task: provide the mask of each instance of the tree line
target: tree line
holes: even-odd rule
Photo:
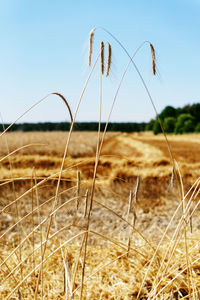
[[[22,131],[26,132],[33,131],[69,131],[71,124],[68,122],[45,122],[43,123],[27,123],[15,124],[8,130],[11,131]],[[144,123],[131,123],[133,122],[126,123],[110,122],[107,127],[107,131],[111,131],[132,132],[137,132],[144,131],[147,124],[148,123],[142,122]],[[74,130],[77,131],[97,131],[98,129],[99,123],[97,122],[78,122],[74,124]],[[103,131],[105,127],[106,123],[102,122],[101,125],[101,131]],[[5,124],[4,127],[6,128],[11,124]],[[3,128],[2,126],[2,130],[3,132]]]
[[[173,133],[178,134],[194,132],[200,132],[200,103],[194,103],[196,104],[188,105],[183,106],[185,107],[179,108],[175,108],[172,106],[166,106],[159,115],[163,128],[166,133]],[[150,120],[150,122],[146,124],[145,129],[146,131],[151,130],[156,134],[160,133],[162,132],[159,120],[158,121],[158,118]]]
[[[173,106],[166,106],[161,112],[158,116],[162,124],[163,128],[166,133],[172,133],[179,134],[193,132],[200,132],[200,103],[196,103],[191,105],[186,105],[183,107],[174,108]],[[157,134],[162,132],[159,120],[158,118],[150,120],[148,123],[142,122],[143,123],[130,122],[110,122],[107,127],[107,131],[134,132],[148,131],[152,131]],[[70,122],[43,122],[39,123],[25,123],[15,124],[8,130],[11,131],[69,131],[71,125]],[[74,125],[74,131],[97,131],[99,126],[98,122],[76,122]],[[101,126],[101,131],[103,131],[105,127],[106,123],[102,121]],[[11,124],[5,124],[4,127],[6,128]],[[3,125],[1,130],[3,132]]]

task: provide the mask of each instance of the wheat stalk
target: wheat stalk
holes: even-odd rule
[[[70,297],[72,297],[72,290],[71,277],[71,273],[70,266],[67,256],[66,252],[64,256],[63,250],[61,247],[61,251],[63,262],[64,271],[63,274],[64,279],[63,284],[64,282],[64,292],[66,296],[66,299],[69,299],[67,298],[68,296],[68,286],[69,288]],[[61,246],[61,243],[60,244]]]
[[[88,200],[88,190],[87,188],[85,195],[85,205],[84,214],[84,218],[86,218],[87,214]]]
[[[79,199],[80,201],[79,197],[80,199],[80,179],[81,181],[80,176],[80,172],[78,169],[77,174],[77,188],[76,192],[77,198],[77,211],[79,207],[79,201],[80,203]]]
[[[55,92],[51,93],[58,96],[64,101],[64,102],[66,105],[68,109],[71,121],[71,124],[73,122],[73,118],[70,106],[69,104],[63,95],[59,93]]]
[[[138,195],[138,191],[140,186],[141,180],[140,176],[138,176],[137,179],[135,190],[134,194],[135,200],[135,205],[137,203]]]
[[[129,220],[129,216],[131,211],[133,196],[133,192],[131,191],[130,190],[129,198],[129,202],[127,214],[127,222]]]

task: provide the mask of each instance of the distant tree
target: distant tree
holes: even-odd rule
[[[198,123],[197,124],[195,128],[195,132],[200,132],[200,122]]]
[[[157,134],[162,132],[160,124],[157,120],[154,121],[153,130],[154,134]]]
[[[165,118],[170,117],[176,117],[176,109],[174,107],[170,106],[166,106],[159,115],[160,118],[163,122]]]
[[[154,127],[155,120],[151,119],[153,120],[150,120],[150,122],[146,124],[145,129],[145,131],[152,131],[153,129],[153,125]]]
[[[177,121],[175,127],[175,132],[176,134],[179,133],[181,134],[185,132],[190,132],[194,130],[194,124],[195,126],[194,119],[190,114],[182,114],[178,116]],[[189,121],[191,122],[188,122]]]
[[[200,103],[196,103],[196,104],[191,105],[190,110],[190,114],[195,118],[195,122],[197,123],[200,122]]]
[[[175,128],[176,120],[176,118],[174,117],[168,117],[164,119],[163,128],[166,133],[173,133]]]
[[[147,123],[143,122],[142,123],[138,123],[139,129],[139,131],[145,131],[145,130]]]
[[[177,117],[182,114],[186,114],[190,113],[190,108],[192,107],[188,104],[189,105],[185,105],[185,106],[181,108],[177,108],[176,111],[176,117]]]
[[[111,131],[119,131],[119,127],[117,123],[112,123],[111,127]]]
[[[184,122],[183,131],[184,133],[193,132],[194,132],[195,126],[194,120],[190,120],[192,119],[188,120]]]

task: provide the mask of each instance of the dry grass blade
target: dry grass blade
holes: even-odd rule
[[[38,190],[37,185],[37,179],[36,172],[34,169],[34,177],[35,185],[36,189],[35,187],[35,193],[37,206],[38,210],[37,208],[38,220],[38,224],[42,223],[41,222],[40,205]],[[42,230],[42,226],[41,224],[40,231],[40,250],[41,250],[40,252],[42,265],[41,268],[41,297],[43,300],[43,292],[44,288],[43,283],[43,272],[42,249],[43,249],[42,246],[43,241]],[[37,299],[37,295],[36,293],[35,299]],[[36,292],[38,287],[36,285]],[[34,236],[33,237],[34,239]]]
[[[88,190],[87,188],[85,195],[85,206],[84,213],[84,217],[85,219],[87,215],[88,201]]]
[[[137,203],[138,199],[138,193],[141,181],[141,177],[139,176],[138,175],[135,189],[134,195],[135,201],[135,205]]]
[[[101,29],[112,37],[120,46],[124,51],[129,58],[130,60],[123,74],[114,98],[112,106],[110,111],[108,121],[110,118],[110,116],[117,96],[122,83],[125,75],[128,69],[130,64],[132,63],[139,77],[148,96],[151,103],[156,114],[157,119],[160,124],[162,132],[165,138],[170,157],[172,165],[175,167],[174,159],[170,144],[169,143],[168,139],[164,130],[163,127],[162,123],[157,110],[150,92],[144,79],[143,78],[143,77],[137,66],[133,60],[134,57],[140,49],[146,42],[149,43],[149,42],[146,41],[141,44],[136,50],[132,57],[131,56],[121,42],[110,32],[106,29],[102,27],[99,27],[99,29]],[[153,63],[153,71],[156,75],[156,71],[155,66],[156,68],[155,61],[155,51],[153,45],[150,43],[150,47],[154,58]],[[108,126],[105,126],[105,131],[107,127]]]
[[[82,239],[81,246],[80,246],[78,255],[76,259],[74,270],[73,278],[72,283],[72,289],[74,295],[74,289],[76,277],[78,269],[78,263],[79,263],[82,251],[85,241],[85,234]]]
[[[112,51],[111,45],[108,43],[108,54],[107,58],[106,71],[106,77],[108,77],[110,72],[111,65]]]
[[[7,135],[5,135],[5,141],[8,155],[7,155],[9,163],[10,172],[11,176],[13,199],[15,200],[17,197],[15,185],[15,183],[13,179],[13,169],[12,160],[10,156],[10,152],[8,143],[7,139]],[[16,202],[15,204],[16,214],[14,215],[15,221],[16,224],[20,218],[21,207],[21,203]],[[17,232],[17,239],[19,244],[21,241],[21,235],[23,231],[23,227],[21,227],[18,225],[16,226]],[[22,259],[22,249],[23,248],[19,247],[19,254],[18,256],[16,252],[15,254],[18,260],[21,261]],[[3,121],[3,119],[2,122],[3,132],[5,132],[5,127]],[[23,269],[21,266],[21,277],[23,280]],[[19,290],[18,296],[21,297],[21,294]],[[2,119],[2,117],[0,118]]]
[[[143,277],[142,283],[141,283],[138,294],[137,299],[139,299],[139,297],[141,294],[142,289],[144,285],[146,279],[152,265],[157,256],[158,252],[161,247],[163,241],[172,223],[179,211],[182,205],[182,203],[179,203],[179,204],[166,228],[158,245],[152,257],[148,267]],[[176,235],[177,236],[180,229],[180,227],[183,221],[183,216],[182,216],[171,239],[171,241],[169,247],[168,247],[166,252],[163,256],[163,258],[160,264],[160,269],[157,270],[157,276],[160,271],[160,270],[163,265],[165,260],[166,260],[168,252],[171,248],[171,242],[172,244],[175,239],[177,243]],[[191,198],[189,202],[188,201],[188,206],[196,191],[200,183],[200,179],[198,178],[189,190],[185,196],[185,199],[193,189],[194,187],[193,195],[192,193]],[[174,245],[174,249],[172,249],[171,253],[173,253],[175,248],[176,242]],[[161,281],[158,281],[160,282],[156,285],[158,286],[159,285]],[[170,257],[168,260],[168,264],[170,261]],[[198,206],[194,207],[197,208],[197,207]]]
[[[100,62],[101,66],[101,73],[103,76],[104,72],[104,43],[102,40],[100,48],[100,56],[101,58]]]
[[[79,232],[79,233],[63,243],[47,256],[34,268],[36,269],[32,269],[31,272],[28,273],[18,285],[13,288],[9,295],[5,298],[6,300],[10,298],[11,294],[12,296],[14,292],[23,284],[25,280],[31,276],[38,268],[40,268],[43,263],[44,263],[53,255],[63,247],[69,243],[71,241],[84,234],[86,232]],[[44,241],[44,244],[46,241],[48,240]]]
[[[7,210],[7,209],[13,205],[17,202],[19,201],[25,196],[32,192],[32,189],[35,189],[40,186],[46,182],[51,179],[55,179],[55,180],[59,181],[58,174],[59,176],[60,172],[57,172],[53,174],[47,177],[46,177],[39,182],[38,181],[37,186],[35,186],[26,191],[16,199],[14,200],[10,203],[5,206],[0,210],[0,214]],[[71,166],[67,168],[62,170],[64,172],[72,168],[71,167]],[[73,166],[76,167],[80,165],[82,163],[79,163],[75,165]],[[12,182],[12,180],[10,180],[6,182],[6,184]],[[24,180],[24,178],[21,179]]]
[[[55,92],[54,92],[51,94],[59,96],[63,101],[66,105],[68,109],[71,121],[71,124],[73,122],[73,118],[70,106],[69,104],[63,95],[59,93]]]
[[[16,123],[24,116],[28,113],[34,108],[48,98],[49,96],[54,94],[58,96],[63,100],[67,107],[70,115],[71,123],[73,119],[70,107],[67,101],[64,97],[64,96],[59,93],[55,92],[52,93],[48,94],[44,97],[35,103],[23,113],[12,123],[1,133],[0,132],[0,137],[4,135],[10,128],[12,128],[15,123]]]
[[[166,274],[168,268],[171,260],[173,256],[178,243],[180,241],[181,237],[180,232],[181,234],[181,226],[185,227],[185,217],[182,213],[181,219],[180,219],[178,224],[172,237],[169,245],[166,252],[163,256],[162,261],[160,264],[160,268],[157,272],[157,277],[161,270],[164,265],[164,261],[167,259],[167,263],[165,265],[161,278],[156,285],[150,295],[151,295],[156,292],[156,289],[164,278],[164,274]],[[189,212],[190,207],[193,199],[195,201],[194,196],[198,187],[200,183],[198,178],[194,184],[192,186],[184,197],[184,198],[178,206],[177,209],[174,214],[167,227],[163,236],[158,246],[160,246],[162,240],[163,241],[166,232],[170,226],[172,221],[180,208],[182,208],[183,204],[182,202],[184,202],[187,197],[191,192],[194,189],[186,207],[185,215],[187,215]],[[199,204],[200,202],[199,201],[197,206],[196,204],[195,210]],[[187,276],[187,281],[188,279],[188,272],[186,272]],[[169,252],[170,254],[168,258],[167,257],[168,254]],[[188,266],[184,269],[188,270]],[[155,255],[158,249],[157,247],[157,249],[154,255]],[[140,293],[140,291],[138,295],[139,297]],[[152,260],[155,257],[153,256]],[[152,262],[153,261],[151,261],[150,266]],[[191,263],[190,265],[189,267],[191,267]],[[146,276],[147,272],[145,275]]]
[[[131,210],[133,214],[132,222],[132,226],[129,230],[128,245],[127,256],[128,258],[131,244],[131,237],[133,233],[133,227],[135,227],[135,225],[137,217],[135,209],[135,204],[136,206],[137,200],[138,192],[140,184],[140,176],[138,176],[137,179],[136,186],[134,194],[134,204],[133,201],[133,193],[134,192],[130,191],[129,202],[129,204],[127,216],[127,222],[129,219],[129,217]],[[133,202],[133,206],[132,204]]]
[[[192,217],[192,209],[190,209],[190,213],[189,220],[190,228],[191,234],[193,232],[193,228]]]
[[[29,112],[35,107],[41,103],[51,95],[52,94],[49,94],[47,95],[38,101],[34,104],[22,114],[12,123],[0,134],[0,137],[4,135],[12,126],[16,123],[25,115]]]
[[[21,297],[21,293],[19,289],[17,291],[18,300],[19,300],[23,299]]]
[[[68,153],[68,150],[72,132],[75,120],[84,94],[87,87],[89,81],[93,73],[94,69],[96,65],[100,55],[99,54],[89,74],[85,84],[82,91],[75,111],[74,118],[72,121],[68,136],[65,146],[64,154],[63,155],[62,163],[60,168],[59,175],[56,187],[55,198],[53,205],[51,210],[54,211],[58,200],[58,196],[61,180],[62,175],[64,168],[65,159]],[[44,246],[43,253],[43,259],[47,248],[47,243],[50,232],[50,231],[52,224],[52,215],[50,214],[49,222],[46,235],[46,242]],[[40,280],[41,272],[41,268],[39,274],[38,278],[38,282]]]
[[[188,283],[189,293],[188,292],[189,298],[191,295],[191,280],[192,276],[191,275],[191,268],[189,255],[188,242],[187,234],[186,217],[185,200],[184,189],[183,182],[180,170],[177,162],[175,161],[176,164],[179,177],[181,190],[182,200],[181,198],[182,206],[182,214],[184,222],[183,226],[185,242],[185,253],[187,265],[187,279]]]
[[[177,278],[182,274],[187,271],[187,267],[186,267],[179,272],[177,272],[177,274],[169,281],[162,287],[161,288],[157,293],[154,298],[151,299],[156,299],[154,300],[158,299],[158,296]],[[198,258],[194,260],[191,264],[191,266],[200,261],[200,260],[199,256]]]
[[[64,267],[63,268],[63,287],[64,285],[63,291],[66,296],[66,299],[68,294],[68,289],[67,278],[65,265],[63,260]]]
[[[156,62],[155,51],[154,47],[150,42],[150,46],[152,58],[152,69],[153,75],[156,75]]]
[[[48,203],[53,200],[54,200],[54,196],[50,198],[38,206],[39,207],[34,208],[34,210],[30,212],[23,217],[16,223],[11,226],[5,231],[3,233],[0,237],[0,240],[7,234],[17,226],[18,224],[22,222],[34,213],[40,209]],[[73,189],[73,186],[72,188],[66,191],[63,191],[58,194],[61,195]]]
[[[12,155],[18,152],[19,151],[24,149],[27,148],[34,146],[45,146],[46,144],[33,143],[31,144],[25,145],[21,147],[20,147],[15,150],[11,152],[7,155],[3,157],[0,159],[0,163],[7,159],[8,158]]]
[[[173,165],[172,170],[169,183],[168,189],[170,192],[170,189],[172,189],[174,185],[175,173],[174,167]]]
[[[64,242],[47,256],[33,269],[25,276],[24,276],[23,280],[16,285],[5,299],[9,299],[12,294],[21,286],[24,282],[28,278],[44,263],[52,256],[66,245],[75,239],[82,235],[85,235],[86,231],[82,231],[77,234]],[[101,238],[106,240],[117,246],[118,246],[126,251],[126,245],[124,245],[124,243],[114,240],[116,239],[111,238],[99,233],[92,230],[89,232],[92,233],[97,236],[101,237]],[[135,252],[145,258],[146,258],[145,255],[133,248],[130,249]],[[85,229],[83,228],[82,228],[78,227],[83,230]],[[45,244],[46,240],[42,243]],[[73,226],[75,225],[71,225],[69,226]],[[57,233],[54,234],[54,235],[55,236]],[[24,262],[26,260],[25,258]]]
[[[80,197],[80,183],[81,177],[80,176],[80,172],[78,169],[77,174],[77,187],[76,191],[77,201],[77,211],[79,207]]]
[[[22,261],[15,266],[12,270],[12,271],[9,269],[8,268],[9,274],[5,277],[4,281],[5,281],[11,276],[13,276],[13,273],[22,265],[26,263],[27,259],[33,255],[33,251],[29,251],[31,252],[27,255],[29,256],[24,257]],[[73,226],[74,226],[73,224],[69,224],[63,227],[58,231],[54,233],[54,234],[49,237],[49,241],[50,240],[54,239],[57,235],[65,230],[66,230],[72,227]],[[44,240],[41,245],[40,245],[35,248],[35,252],[36,252],[42,248],[40,247],[44,245],[46,241]],[[43,263],[42,259],[40,263],[43,264]],[[19,283],[16,280],[14,281],[17,283]],[[35,268],[36,271],[37,267],[37,265]],[[14,276],[13,278],[15,279]],[[34,272],[35,274],[35,271]]]
[[[102,269],[118,260],[124,256],[127,255],[127,252],[124,253],[120,255],[116,258],[112,260],[100,267],[94,272],[90,275],[85,278],[85,282],[89,280],[89,278],[90,278],[92,277]],[[73,294],[79,289],[81,288],[81,285],[79,285],[73,292]]]
[[[61,248],[62,257],[63,261],[64,269],[64,292],[66,296],[66,299],[69,299],[67,298],[68,296],[68,286],[69,288],[70,297],[72,297],[72,292],[71,275],[70,266],[69,262],[67,258],[67,255],[64,256],[63,249]]]
[[[127,214],[127,222],[129,219],[129,217],[131,210],[133,198],[133,193],[134,192],[130,191],[129,198],[129,202]]]
[[[35,225],[34,216],[34,191],[32,188],[31,199],[32,200],[31,203],[32,201],[31,206],[31,211],[32,213],[31,212],[32,226],[32,231],[34,228],[34,223]],[[33,259],[33,268],[35,268],[35,252],[34,254],[35,250],[35,238],[34,234],[35,235],[33,231],[32,239],[32,243]],[[32,183],[31,181],[32,187],[34,186],[34,182],[35,170],[33,170],[32,179]]]
[[[33,232],[35,232],[37,230],[50,219],[56,214],[58,210],[65,206],[67,204],[71,202],[76,200],[76,197],[73,197],[65,202],[55,209],[45,218],[36,226],[35,227],[31,232],[26,235],[26,236],[15,248],[3,261],[0,265],[0,268],[4,265],[9,258],[21,247],[30,236],[32,236]],[[44,242],[45,246],[46,244],[48,239],[47,238]]]

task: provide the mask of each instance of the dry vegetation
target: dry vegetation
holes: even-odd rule
[[[190,292],[190,298],[198,299],[198,290],[200,286],[199,274],[200,270],[199,257],[200,246],[199,235],[198,207],[192,217],[193,227],[192,234],[188,212],[183,219],[177,179],[170,185],[172,168],[163,136],[154,136],[148,133],[108,133],[102,151],[98,168],[87,251],[83,291],[83,299],[137,299],[164,299],[176,299],[186,297]],[[58,202],[53,213],[52,222],[45,255],[42,259],[49,219],[55,195],[55,191],[64,148],[68,132],[19,133],[9,133],[1,141],[1,242],[0,246],[1,262],[1,299],[34,299],[37,293],[38,299],[70,299],[73,293],[75,300],[80,298],[85,235],[87,228],[87,219],[84,215],[87,189],[89,200],[94,169],[97,132],[73,132],[69,154],[66,158],[59,193]],[[199,135],[169,136],[174,156],[178,163],[187,192],[199,175],[199,155],[200,151]],[[197,189],[193,188],[184,201],[192,204],[189,211],[193,210],[198,201]],[[138,175],[141,179],[136,201],[129,205],[129,192],[134,192]],[[15,152],[6,159],[7,143],[11,152],[28,144],[32,145]],[[187,256],[186,253],[184,231],[185,226],[187,234]],[[80,171],[80,179],[77,184],[77,171]],[[77,195],[80,203],[77,211]],[[38,188],[32,188],[38,181]],[[178,206],[177,214],[171,220]],[[164,233],[168,225],[167,234]]]
[[[199,162],[200,150],[199,135],[175,136],[169,137],[173,157],[169,155],[165,139],[161,136],[153,136],[148,133],[135,134],[107,133],[105,139],[100,133],[69,132],[38,133],[4,132],[0,140],[1,171],[0,192],[0,291],[1,299],[199,299],[200,280],[199,194]],[[92,68],[73,116],[68,103],[61,94],[53,93],[61,98],[65,102],[73,125],[83,95],[96,64],[100,57],[100,89],[102,88],[102,77],[104,70],[107,77],[110,70],[112,49],[110,44],[102,42],[100,52],[94,64],[92,64],[92,53],[94,33],[97,29],[93,29],[90,34],[89,51],[89,64]],[[152,71],[156,76],[156,60],[154,46],[146,40],[131,57],[121,43],[105,29],[101,28],[108,34],[123,48],[130,60],[119,84],[112,106],[113,108],[121,84],[131,62],[142,81],[143,85],[157,114],[152,98],[138,69],[132,60],[143,44],[149,44],[152,57]],[[100,99],[99,119],[101,121],[102,89]],[[104,52],[104,47],[108,48],[106,68]],[[46,95],[38,104],[50,95]]]

